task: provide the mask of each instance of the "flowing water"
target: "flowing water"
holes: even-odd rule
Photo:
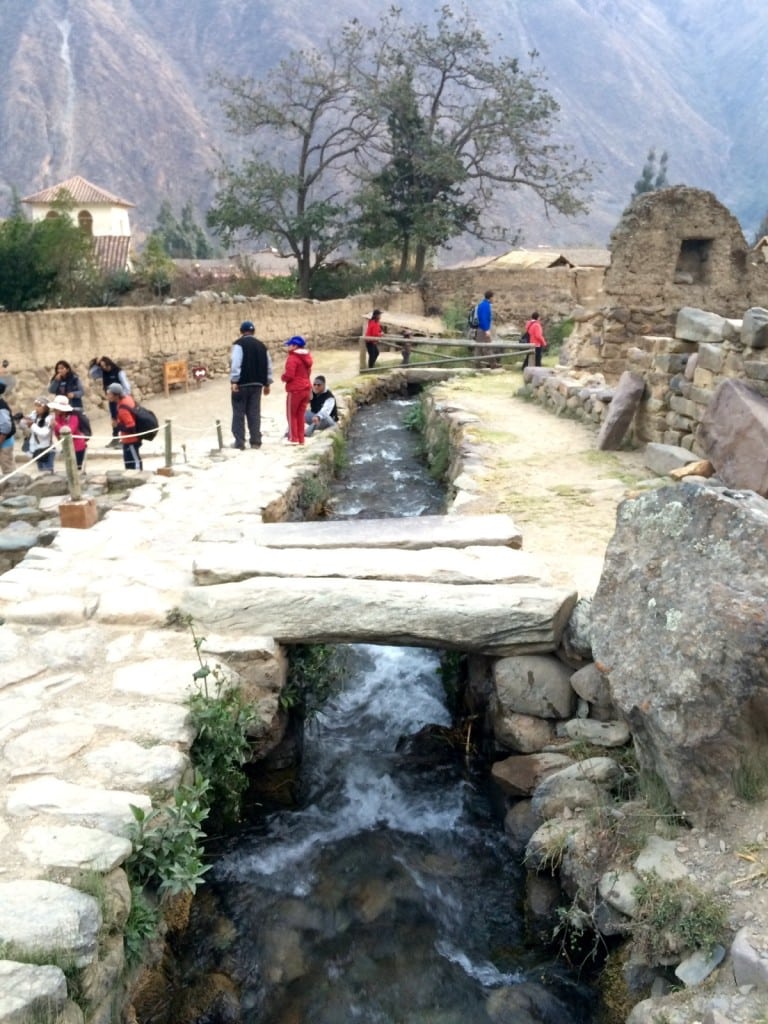
[[[450,727],[436,651],[358,645],[337,650],[345,665],[345,685],[306,728],[300,807],[272,814],[234,838],[221,853],[194,905],[184,960],[187,979],[219,973],[234,981],[237,999],[224,1000],[205,1021],[239,1020],[253,1024],[484,1024],[491,1022],[573,1024],[590,1020],[585,993],[525,947],[520,904],[522,869],[508,853],[501,826],[482,786],[456,759],[436,762],[412,756],[403,740],[426,726]],[[335,517],[411,515],[440,511],[441,495],[420,464],[417,439],[400,425],[408,403],[396,402],[359,411],[350,436],[350,459],[332,504]]]

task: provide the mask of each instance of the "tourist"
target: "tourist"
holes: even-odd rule
[[[48,387],[48,392],[55,396],[64,396],[73,409],[81,409],[83,405],[84,388],[79,376],[75,373],[70,364],[64,360],[59,360],[55,366],[54,374]]]
[[[337,405],[334,395],[326,386],[326,377],[319,375],[314,378],[309,408],[305,414],[305,436],[312,436],[315,430],[324,430],[334,427],[338,420],[338,412]]]
[[[250,320],[240,324],[240,337],[233,343],[230,361],[233,447],[239,450],[245,449],[245,427],[247,422],[250,448],[257,449],[262,446],[261,421],[261,395],[269,395],[273,377],[271,358],[265,344],[255,337],[255,326]]]
[[[475,342],[483,344],[490,344],[491,340],[491,332],[493,315],[492,306],[492,300],[495,293],[491,290],[487,290],[484,294],[484,298],[477,304],[476,311],[477,326],[475,334]],[[483,365],[490,366],[499,366],[498,361],[491,360]]]
[[[50,403],[49,407],[54,416],[52,427],[54,437],[59,441],[62,430],[65,426],[71,431],[77,467],[82,471],[86,452],[88,439],[82,433],[80,429],[80,422],[74,408],[64,395],[57,395]]]
[[[6,389],[6,384],[0,380],[0,476],[7,476],[13,472],[15,467],[14,444],[15,426],[11,410],[4,397]]]
[[[40,472],[53,472],[56,449],[53,445],[53,429],[54,415],[51,410],[46,396],[42,396],[35,399],[33,411],[24,419],[28,430],[29,446],[28,450],[31,459],[36,460],[37,468]]]
[[[366,343],[366,348],[368,356],[368,368],[374,368],[379,355],[379,347],[376,339],[380,338],[383,334],[383,329],[381,325],[380,320],[382,313],[380,309],[374,309],[368,321],[365,333]]]
[[[305,440],[305,414],[311,395],[310,374],[313,363],[311,353],[307,350],[305,338],[298,336],[293,336],[284,343],[288,351],[284,372],[281,376],[287,395],[286,405],[288,425],[288,443],[294,445],[303,445]]]
[[[116,383],[120,384],[125,394],[130,396],[131,390],[130,385],[124,370],[109,357],[103,356],[98,359],[94,358],[89,365],[89,375],[95,380],[100,382],[108,402],[109,412],[112,423],[112,438],[106,447],[120,447],[117,425],[117,403],[111,400],[107,390],[110,384]]]
[[[539,312],[533,312],[530,319],[526,324],[525,331],[528,335],[528,343],[534,346],[534,361],[536,367],[540,367],[541,363],[543,350],[547,345],[539,319]],[[531,353],[529,350],[526,354],[521,367],[524,370],[527,366]]]
[[[126,469],[143,470],[143,465],[140,453],[142,438],[136,433],[137,427],[136,419],[133,411],[136,407],[136,403],[133,397],[125,392],[121,384],[113,383],[108,386],[107,392],[117,404],[117,428],[122,446],[124,465]]]

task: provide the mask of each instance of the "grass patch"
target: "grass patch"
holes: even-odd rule
[[[733,784],[736,795],[747,803],[757,803],[763,800],[768,794],[768,763],[765,758],[753,755],[743,758],[733,774]]]
[[[633,932],[635,946],[650,963],[662,961],[670,955],[679,956],[698,950],[709,952],[717,945],[726,942],[727,917],[725,905],[718,897],[700,890],[687,880],[666,881],[651,873],[634,890],[637,901]]]

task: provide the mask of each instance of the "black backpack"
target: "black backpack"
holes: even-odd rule
[[[86,438],[92,438],[92,428],[87,414],[81,409],[73,409],[74,413],[78,420],[78,430],[79,434]]]
[[[467,325],[470,330],[476,330],[479,326],[478,322],[477,313],[477,306],[475,305],[469,310],[467,318]]]
[[[150,441],[154,440],[159,430],[159,422],[154,412],[147,408],[137,404],[131,411],[136,423],[136,428],[137,434],[141,435],[140,439]]]

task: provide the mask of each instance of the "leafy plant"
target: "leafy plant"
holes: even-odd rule
[[[733,774],[733,784],[736,795],[747,803],[756,803],[764,799],[768,790],[768,766],[762,758],[753,755],[743,758]]]
[[[345,648],[326,645],[294,645],[289,652],[288,680],[280,695],[280,706],[286,710],[292,710],[305,719],[313,717],[327,700],[337,693],[343,684],[346,673],[346,665]]]
[[[335,474],[339,473],[347,466],[348,460],[347,439],[340,429],[333,430],[332,441],[333,469]]]
[[[212,824],[216,828],[233,824],[240,820],[242,799],[247,786],[247,779],[242,769],[249,756],[249,729],[258,719],[255,709],[244,701],[239,690],[230,686],[219,666],[212,669],[202,660],[201,649],[204,638],[197,636],[189,618],[187,624],[190,630],[200,666],[193,675],[200,686],[199,691],[191,695],[187,700],[196,734],[190,753],[194,766],[207,782],[208,806],[212,811]],[[209,679],[213,684],[213,693],[209,688]]]
[[[146,942],[154,937],[157,933],[161,915],[157,905],[150,901],[141,886],[133,884],[131,888],[131,909],[124,930],[124,936],[126,960],[127,967],[130,969],[140,963]]]
[[[203,863],[202,841],[206,836],[201,826],[208,814],[208,782],[196,772],[193,785],[180,787],[175,791],[173,804],[153,808],[148,812],[134,805],[130,807],[134,818],[129,829],[129,837],[133,844],[133,851],[125,865],[131,883],[156,888],[161,897],[195,892],[208,868]]]
[[[321,509],[327,502],[330,494],[328,482],[317,475],[303,477],[301,481],[298,503],[299,508],[305,512]]]

